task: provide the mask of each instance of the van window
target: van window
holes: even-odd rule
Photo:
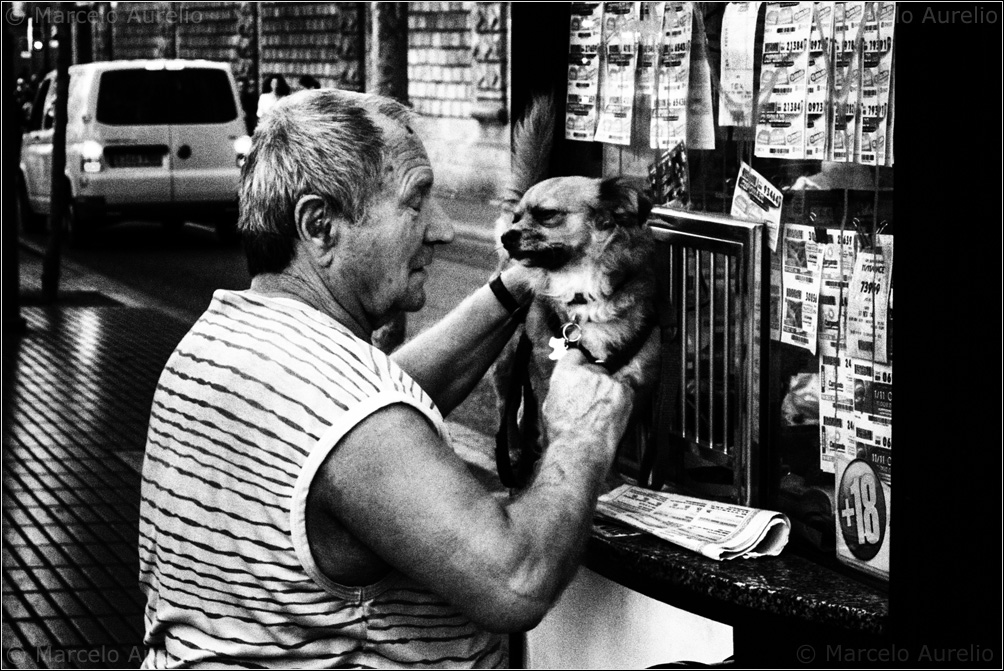
[[[103,73],[100,78],[97,111],[97,122],[112,125],[218,124],[232,121],[237,118],[237,110],[230,82],[225,70],[190,68],[176,71],[135,69],[131,70],[114,70]]]

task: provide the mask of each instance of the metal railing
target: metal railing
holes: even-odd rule
[[[761,370],[766,361],[766,341],[761,332],[762,312],[768,305],[764,300],[763,224],[747,222],[720,215],[655,208],[650,222],[663,256],[663,283],[670,295],[676,328],[663,350],[663,385],[675,407],[662,407],[668,416],[657,419],[657,430],[671,432],[675,466],[673,480],[686,490],[747,505],[759,503],[761,458]]]

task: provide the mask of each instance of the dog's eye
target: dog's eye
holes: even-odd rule
[[[533,208],[532,213],[534,218],[542,224],[546,226],[548,225],[555,226],[561,221],[557,220],[562,213],[561,210],[541,208]]]

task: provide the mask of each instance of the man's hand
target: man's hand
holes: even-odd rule
[[[591,451],[601,463],[610,466],[632,410],[633,395],[629,387],[615,380],[600,366],[588,363],[580,350],[571,348],[557,363],[551,377],[549,391],[542,410],[549,443],[570,442],[580,444],[583,451]]]

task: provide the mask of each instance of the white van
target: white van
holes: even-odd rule
[[[232,237],[236,221],[239,167],[251,146],[235,83],[228,64],[201,60],[136,60],[99,62],[70,66],[65,171],[70,197],[66,226],[71,239],[79,240],[88,229],[128,218],[160,220],[169,226],[179,226],[185,221],[211,222],[224,237]],[[23,135],[18,191],[19,217],[23,226],[37,225],[41,217],[49,214],[55,85],[54,71],[40,83],[27,132]]]

